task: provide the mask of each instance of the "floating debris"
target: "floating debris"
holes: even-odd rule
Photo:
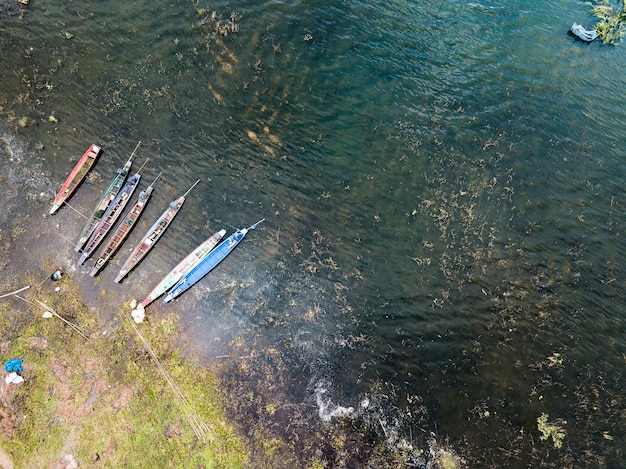
[[[570,29],[571,33],[583,41],[590,42],[594,40],[598,37],[598,33],[596,29],[588,30],[584,28],[580,24],[574,23],[573,24]]]

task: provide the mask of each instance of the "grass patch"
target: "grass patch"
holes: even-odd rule
[[[1,407],[7,412],[13,408],[13,419],[1,418],[0,446],[11,455],[18,467],[48,467],[70,453],[82,467],[207,467],[242,468],[248,460],[246,446],[226,419],[221,409],[218,382],[209,371],[188,359],[183,360],[175,346],[176,335],[176,317],[142,324],[141,331],[193,409],[209,428],[205,436],[198,439],[187,419],[185,411],[132,328],[125,313],[120,312],[118,326],[104,335],[98,329],[97,317],[84,306],[72,281],[65,277],[54,285],[63,287],[58,294],[37,286],[23,295],[28,301],[41,300],[65,319],[77,325],[89,339],[83,337],[57,318],[42,319],[43,310],[14,299],[0,302],[0,333],[6,340],[4,357],[23,359],[25,382],[20,385],[4,385]]]

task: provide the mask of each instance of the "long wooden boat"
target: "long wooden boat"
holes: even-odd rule
[[[132,163],[132,158],[134,154],[141,142],[139,143],[126,163],[116,171],[118,172],[103,192],[90,217],[82,230],[75,248],[76,253],[80,251],[84,245],[89,239],[105,212],[117,195],[123,186],[130,170]]]
[[[131,254],[122,267],[115,280],[118,284],[133,268],[141,262],[164,233],[171,223],[181,208],[188,194],[201,180],[197,180],[186,193],[171,202],[168,207],[150,228],[139,243],[134,249]]]
[[[155,300],[180,280],[187,272],[191,270],[199,263],[210,253],[226,234],[226,230],[222,229],[205,240],[192,251],[182,260],[163,278],[137,307],[137,310],[143,311],[145,307]]]
[[[244,238],[249,231],[255,229],[257,225],[265,220],[264,218],[248,228],[239,229],[225,240],[192,269],[185,274],[168,293],[163,301],[167,303],[179,296],[191,287],[206,275],[222,261]]]
[[[110,206],[107,209],[85,245],[81,256],[79,260],[79,264],[83,264],[95,249],[99,246],[122,213],[124,209],[138,185],[141,177],[139,173],[137,173],[129,179]]]
[[[153,191],[153,187],[160,174],[150,186],[140,193],[137,201],[129,210],[105,247],[101,251],[99,257],[91,271],[89,276],[94,277],[103,267],[109,259],[116,251],[130,233],[147,205]]]
[[[85,152],[67,178],[54,200],[49,213],[53,215],[67,199],[69,199],[73,193],[83,180],[98,158],[102,151],[98,145],[92,144],[89,149]]]

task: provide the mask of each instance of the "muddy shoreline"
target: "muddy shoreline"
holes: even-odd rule
[[[379,424],[353,419],[332,418],[325,422],[320,418],[319,402],[314,401],[318,391],[302,380],[308,373],[295,375],[294,371],[309,367],[297,353],[292,356],[278,356],[272,347],[257,347],[244,341],[244,336],[236,336],[221,342],[212,337],[198,341],[193,318],[182,324],[175,304],[163,309],[156,303],[147,309],[148,327],[161,327],[161,323],[172,325],[176,328],[176,349],[168,352],[182,351],[181,360],[199,364],[219,379],[224,409],[229,419],[252,446],[250,457],[254,467],[286,467],[318,461],[332,466],[366,460],[376,463],[378,467],[391,467],[399,461],[415,460],[414,448],[407,452],[388,447]],[[149,283],[149,274],[137,268],[132,282],[115,284],[110,271],[94,279],[88,276],[89,267],[79,266],[73,247],[73,233],[79,233],[83,220],[72,208],[65,206],[54,216],[45,216],[51,197],[47,175],[32,166],[23,166],[17,157],[8,180],[19,185],[20,197],[9,197],[10,184],[3,184],[4,195],[11,201],[0,214],[5,227],[0,234],[4,262],[2,269],[4,291],[23,286],[25,279],[42,287],[52,298],[66,294],[66,280],[72,283],[72,290],[86,307],[95,327],[90,333],[95,337],[106,337],[124,328],[120,313],[137,294],[133,291]],[[236,297],[253,295],[250,285],[256,280],[244,277],[238,283],[224,286],[222,291],[216,291],[215,303],[225,305],[224,314],[232,314],[232,308],[238,309]],[[85,181],[69,205],[89,205],[98,194],[89,181]],[[286,319],[271,314],[254,327],[280,328]],[[56,269],[64,272],[63,282],[53,282],[49,276]],[[286,389],[301,389],[298,395],[288,395]],[[215,338],[228,337],[223,331],[215,331]],[[21,305],[22,314],[30,314],[29,308]],[[18,213],[31,213],[27,218]],[[195,321],[211,319],[197,317]],[[255,310],[244,313],[255,315]]]

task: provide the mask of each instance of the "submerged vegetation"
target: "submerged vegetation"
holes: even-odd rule
[[[594,15],[599,21],[596,25],[596,29],[598,36],[604,44],[615,44],[623,38],[625,33],[624,24],[626,21],[626,0],[622,0],[620,6],[616,7],[611,4],[609,0],[603,0],[594,6],[592,11]]]
[[[113,147],[136,134],[149,133],[143,114],[150,116],[154,147],[166,153],[184,137],[214,133],[221,148],[205,147],[215,192],[233,214],[258,205],[276,212],[278,230],[262,243],[264,270],[247,268],[226,282],[207,283],[214,311],[196,310],[204,318],[193,323],[226,348],[220,357],[220,392],[210,372],[182,359],[175,345],[175,316],[147,322],[140,329],[195,410],[212,427],[206,440],[196,438],[176,399],[125,319],[119,315],[114,328],[97,324],[95,312],[44,289],[35,294],[86,331],[89,342],[55,319],[43,320],[18,299],[0,305],[0,329],[8,341],[6,353],[26,358],[28,381],[15,390],[13,433],[0,440],[20,464],[37,466],[71,456],[84,466],[119,467],[134,457],[153,466],[266,467],[425,467],[450,469],[465,466],[458,454],[469,460],[468,467],[548,464],[572,467],[571,454],[576,452],[581,466],[602,467],[621,456],[624,400],[619,371],[576,354],[588,341],[578,337],[573,348],[563,334],[586,322],[586,301],[568,301],[566,293],[580,291],[601,275],[601,295],[619,299],[619,257],[604,259],[588,253],[589,220],[594,219],[583,189],[594,180],[577,181],[576,205],[559,204],[578,222],[573,240],[552,239],[554,224],[540,216],[555,214],[526,192],[536,179],[525,170],[519,147],[526,149],[529,116],[512,101],[485,116],[467,94],[426,91],[424,122],[409,115],[399,126],[365,105],[358,116],[363,130],[389,134],[385,143],[365,139],[372,152],[386,156],[371,163],[365,156],[343,173],[344,159],[319,165],[315,155],[330,155],[337,147],[322,119],[315,121],[320,102],[339,117],[353,106],[341,96],[361,89],[328,66],[320,77],[315,64],[337,55],[336,31],[323,29],[330,21],[299,22],[286,14],[293,36],[282,30],[278,16],[261,29],[256,12],[245,13],[246,26],[239,24],[241,14],[198,8],[175,17],[182,27],[160,37],[130,68],[105,67],[97,79],[83,78],[82,71],[94,68],[88,57],[77,58],[63,45],[43,50],[12,46],[18,68],[14,95],[0,99],[14,133],[45,144],[47,151],[25,160],[19,179],[9,174],[0,192],[9,192],[19,180],[19,195],[51,186],[49,178],[31,181],[35,164],[46,169],[65,161],[65,142],[57,143],[82,114],[58,99],[78,79],[88,84],[75,92],[90,99],[86,112],[107,117],[89,124],[89,133],[100,135]],[[27,208],[14,209],[1,241],[24,239],[36,217],[13,222]],[[129,40],[108,42],[97,55],[111,60],[133,44],[146,44],[140,24]],[[114,305],[117,295],[100,276],[88,289]],[[605,208],[619,233],[622,207],[619,194]],[[442,448],[427,440],[432,430],[453,438]],[[229,431],[230,422],[255,441],[249,446]],[[208,226],[219,216],[208,207],[201,213]],[[178,159],[170,163],[189,173],[199,169]],[[226,418],[218,410],[222,392],[228,392]],[[370,292],[371,281],[386,277],[380,291]],[[206,112],[221,117],[198,123],[196,117]],[[572,161],[569,144],[554,144]],[[315,183],[301,176],[315,167]],[[450,125],[471,116],[470,127]],[[557,415],[577,424],[564,429]],[[352,417],[333,417],[350,406]],[[6,162],[16,159],[8,143]],[[340,239],[329,220],[342,226]],[[13,449],[19,433],[26,443]],[[390,249],[383,260],[379,255],[382,245]],[[36,225],[52,230],[52,220]],[[396,133],[403,151],[393,148]],[[575,152],[591,151],[585,142]],[[393,252],[400,247],[405,264]],[[329,391],[319,392],[326,377]],[[70,133],[82,139],[86,130]]]

